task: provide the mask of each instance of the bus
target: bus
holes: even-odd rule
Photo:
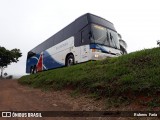
[[[120,45],[118,37],[118,34],[113,24],[107,20],[98,16],[88,13],[86,13],[75,20],[67,26],[46,40],[28,52],[26,63],[26,73],[35,73],[61,67],[64,66],[70,66],[74,64],[80,63],[92,60],[100,60],[109,57],[116,57],[121,55]]]

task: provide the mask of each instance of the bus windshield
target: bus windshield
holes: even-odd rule
[[[118,37],[118,34],[115,32],[111,30],[104,27],[98,25],[92,24],[91,27],[92,32],[92,36],[91,43],[95,43],[100,44],[106,46],[108,46],[113,48],[120,49]]]

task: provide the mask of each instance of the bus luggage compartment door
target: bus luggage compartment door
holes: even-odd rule
[[[81,51],[81,62],[84,62],[89,60],[89,45],[84,45],[80,47]]]

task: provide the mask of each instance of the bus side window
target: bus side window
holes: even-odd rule
[[[32,57],[36,55],[36,53],[30,51],[29,53],[28,51],[27,59]]]
[[[85,32],[84,34],[85,31],[82,31],[81,34],[82,38],[81,36],[81,43],[84,43],[85,36]]]

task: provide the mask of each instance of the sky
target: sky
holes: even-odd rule
[[[152,48],[157,46],[156,41],[160,39],[160,1],[158,0],[98,0],[100,1],[94,0],[0,0],[0,45],[10,50],[16,48],[20,49],[23,56],[20,58],[18,63],[13,63],[7,67],[4,71],[8,73],[8,75],[25,75],[26,62],[27,52],[63,28],[72,22],[77,18],[82,15],[86,13],[91,13],[106,19],[113,23],[118,33],[122,34],[122,39],[125,40],[128,45],[127,49],[128,53],[144,49]]]

